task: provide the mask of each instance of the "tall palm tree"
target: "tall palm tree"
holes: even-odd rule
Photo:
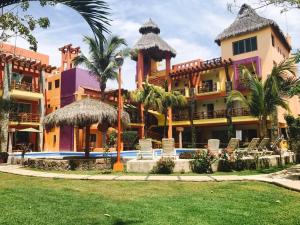
[[[142,89],[138,89],[130,93],[130,97],[132,101],[143,105],[144,109],[143,114],[144,112],[144,115],[145,121],[141,121],[145,123],[145,137],[147,137],[147,133],[149,117],[149,110],[161,111],[163,107],[162,104],[162,100],[164,93],[164,92],[163,88],[150,84],[149,84],[147,80],[146,81],[143,85]]]
[[[118,65],[115,60],[115,56],[119,53],[123,51],[123,55],[129,54],[127,49],[121,51],[121,47],[127,45],[125,40],[117,36],[112,36],[107,39],[104,38],[102,34],[99,34],[94,37],[96,38],[85,36],[84,41],[89,47],[89,52],[90,56],[88,57],[83,54],[76,57],[73,61],[75,66],[84,65],[89,71],[91,75],[96,77],[99,82],[101,94],[101,99],[104,100],[104,95],[108,79],[109,80],[113,80],[117,79],[118,75],[117,71],[118,69]],[[102,142],[104,147],[106,143],[106,130],[107,124],[102,123]]]
[[[176,91],[174,91],[168,92],[168,88],[167,81],[165,81],[164,86],[165,91],[163,92],[162,103],[162,108],[161,110],[164,115],[164,138],[166,138],[167,119],[168,111],[169,108],[182,107],[184,107],[187,103],[186,97],[181,94],[180,92]]]
[[[104,99],[104,92],[106,88],[107,82],[109,80],[113,80],[117,79],[118,73],[117,74],[118,66],[115,60],[115,56],[121,51],[121,47],[127,45],[126,41],[124,39],[117,36],[111,36],[106,40],[100,35],[96,35],[96,38],[85,36],[83,41],[89,46],[89,50],[90,58],[82,54],[76,57],[73,61],[75,66],[83,65],[89,70],[91,75],[96,77],[100,84],[100,87],[102,99]]]
[[[242,93],[236,90],[231,91],[228,97],[228,104],[232,104],[232,102],[237,101],[242,103],[248,107],[251,114],[259,119],[259,127],[260,137],[264,137],[268,135],[267,132],[267,118],[272,115],[276,111],[278,106],[284,109],[289,110],[289,106],[285,98],[287,96],[288,90],[286,89],[287,85],[291,87],[297,83],[296,78],[293,78],[295,73],[294,59],[288,59],[273,67],[271,73],[264,82],[258,78],[258,76],[249,71],[246,67],[241,67],[241,74],[247,82],[247,87],[250,91],[250,94],[247,99]]]

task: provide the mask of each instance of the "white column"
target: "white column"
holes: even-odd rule
[[[182,148],[183,147],[182,140],[182,133],[184,130],[184,128],[182,127],[177,127],[176,129],[179,133],[179,137],[178,135],[179,139],[179,148]]]

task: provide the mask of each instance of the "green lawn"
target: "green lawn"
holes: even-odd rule
[[[278,224],[289,225],[300,224],[300,193],[290,191],[270,184],[250,182],[214,182],[194,183],[172,182],[124,182],[114,181],[110,182],[96,181],[86,181],[47,179],[17,176],[0,173],[0,194],[1,198],[0,211],[0,225],[13,225],[17,224],[28,225],[104,225],[109,224],[113,225],[142,224],[157,225],[204,224],[229,225],[256,224],[263,225]]]

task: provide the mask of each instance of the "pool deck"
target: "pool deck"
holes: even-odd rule
[[[154,175],[140,175],[136,176],[120,175],[89,175],[67,174],[62,174],[47,172],[35,171],[27,169],[22,168],[21,166],[15,165],[0,164],[0,172],[13,174],[18,175],[34,177],[46,178],[61,179],[86,180],[113,181],[166,181],[189,182],[212,182],[235,181],[251,181],[264,182],[273,184],[292,190],[300,192],[300,180],[293,180],[287,179],[280,175],[279,173],[263,175],[254,175],[244,176],[230,175],[220,176],[202,175],[186,176]],[[297,165],[298,168],[300,165]]]

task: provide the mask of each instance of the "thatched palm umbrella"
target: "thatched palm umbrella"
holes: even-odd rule
[[[118,113],[116,108],[106,103],[93,99],[87,98],[82,100],[74,102],[64,107],[59,109],[52,113],[46,116],[43,122],[46,128],[51,128],[57,126],[62,126],[66,125],[69,126],[73,126],[82,128],[84,127],[86,128],[85,151],[85,156],[89,158],[89,152],[90,126],[93,124],[106,122],[112,124],[116,122]],[[123,112],[122,117],[122,121],[124,125],[128,124],[130,121],[129,113]]]

